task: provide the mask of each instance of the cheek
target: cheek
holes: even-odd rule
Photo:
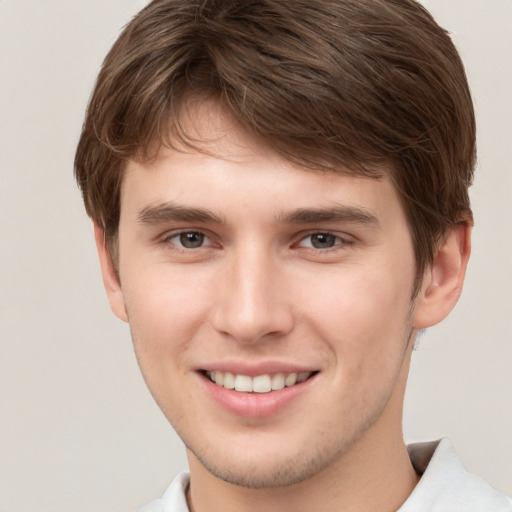
[[[310,283],[317,289],[313,301],[310,293],[304,293],[304,317],[328,343],[338,359],[345,365],[350,365],[351,373],[381,371],[385,368],[393,366],[398,354],[402,353],[409,328],[409,320],[411,304],[410,293],[412,277],[397,278],[390,272],[377,272],[367,268],[363,269],[354,268],[338,273],[332,272],[329,280],[316,279]]]
[[[198,330],[204,325],[206,304],[208,303],[205,296],[206,288],[203,279],[197,275],[193,277],[182,272],[163,272],[155,267],[154,271],[147,270],[132,274],[127,282],[123,282],[123,291],[133,340],[139,363],[163,368],[170,363],[173,367],[186,356],[190,341]],[[180,360],[175,356],[180,354]]]
[[[192,281],[177,273],[169,276],[159,272],[152,275],[146,272],[143,279],[140,274],[124,284],[123,288],[134,349],[141,373],[154,399],[173,425],[178,425],[183,421],[182,414],[186,404],[194,403],[192,392],[184,383],[187,376],[187,372],[191,342],[204,323],[204,316],[201,310],[201,292],[204,288],[201,283]],[[188,407],[189,420],[196,413]],[[178,394],[169,390],[179,390]]]

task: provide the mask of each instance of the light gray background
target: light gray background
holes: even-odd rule
[[[101,61],[123,25],[146,2],[131,0],[0,0],[0,512],[129,511],[160,495],[175,474],[187,465],[181,444],[147,393],[134,359],[127,327],[111,315],[103,292],[90,226],[72,176],[72,161],[86,102]],[[511,0],[430,0],[426,2],[441,24],[451,31],[465,61],[476,104],[479,129],[479,174],[472,192],[476,221],[473,255],[463,297],[450,319],[427,333],[414,359],[406,402],[405,431],[408,442],[450,436],[470,470],[484,476],[491,484],[512,494],[512,306],[511,237],[512,147],[512,4]]]

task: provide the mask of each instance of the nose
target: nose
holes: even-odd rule
[[[224,335],[230,336],[241,343],[255,343],[264,339],[272,339],[287,334],[293,329],[294,321],[293,310],[290,298],[290,293],[284,282],[284,269],[272,256],[264,251],[253,250],[233,255],[224,262],[225,266],[216,293],[213,323],[216,330]]]

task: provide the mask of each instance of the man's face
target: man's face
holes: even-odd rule
[[[282,485],[300,481],[339,461],[357,446],[400,435],[401,407],[410,353],[410,338],[415,316],[410,296],[415,276],[414,253],[407,222],[396,191],[387,178],[376,180],[303,170],[261,147],[218,109],[210,108],[199,132],[215,155],[162,149],[157,159],[147,165],[129,161],[122,188],[119,234],[119,272],[124,302],[117,315],[128,319],[139,364],[153,396],[187,446],[192,461],[200,460],[212,473],[228,481],[254,487]]]

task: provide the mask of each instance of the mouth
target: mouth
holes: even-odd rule
[[[259,394],[268,393],[295,386],[304,382],[318,373],[317,371],[294,372],[256,375],[252,377],[247,375],[239,374],[234,374],[230,372],[216,371],[203,371],[204,375],[212,382],[218,386],[225,389],[232,390],[242,393],[254,393]]]

